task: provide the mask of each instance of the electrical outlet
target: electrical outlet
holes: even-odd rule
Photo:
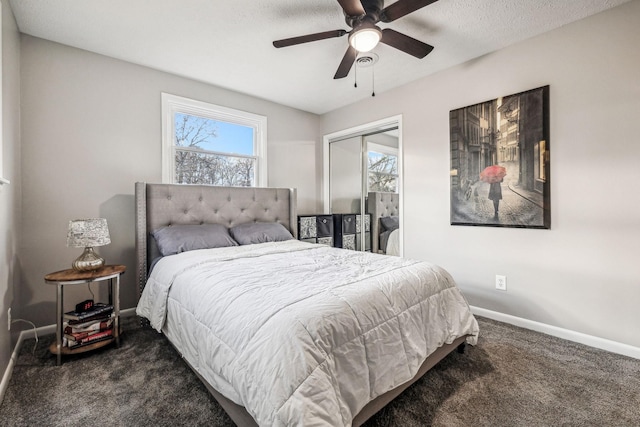
[[[10,332],[12,320],[11,319],[11,309],[9,306],[8,311],[8,329]]]
[[[502,275],[496,275],[495,280],[495,286],[497,290],[501,290],[506,291],[507,289],[506,276]]]

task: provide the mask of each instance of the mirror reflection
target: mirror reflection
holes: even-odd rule
[[[329,142],[329,182],[330,212],[334,218],[335,245],[342,248],[371,251],[377,253],[401,256],[399,213],[399,140],[397,127],[394,127]]]

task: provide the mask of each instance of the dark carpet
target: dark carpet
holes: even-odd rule
[[[468,347],[464,355],[454,352],[395,400],[366,423],[366,427],[403,426],[640,426],[640,361],[483,318],[478,318],[481,330],[478,346]],[[42,337],[33,355],[34,339],[24,342],[3,402],[0,406],[0,425],[9,426],[234,426],[231,421],[163,336],[150,329],[140,327],[136,318],[122,320],[126,329],[120,348],[108,347],[91,353],[63,358],[63,366],[57,368],[55,357],[48,352],[48,345],[55,337]]]

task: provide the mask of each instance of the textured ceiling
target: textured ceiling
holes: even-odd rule
[[[434,46],[434,51],[423,59],[418,59],[385,45],[380,45],[373,51],[380,57],[374,67],[358,68],[358,88],[354,88],[354,69],[346,79],[334,80],[333,76],[346,50],[347,36],[279,49],[272,47],[273,40],[337,29],[349,30],[337,0],[10,0],[20,31],[27,34],[161,70],[269,100],[306,111],[321,114],[370,96],[373,73],[375,77],[375,92],[379,93],[621,4],[630,0],[441,0],[389,24],[379,24],[381,28],[392,28]],[[396,1],[387,0],[387,6]]]

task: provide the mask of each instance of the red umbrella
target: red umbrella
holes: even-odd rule
[[[493,165],[485,168],[480,174],[480,180],[489,183],[496,183],[501,182],[506,175],[506,170],[503,166]]]

